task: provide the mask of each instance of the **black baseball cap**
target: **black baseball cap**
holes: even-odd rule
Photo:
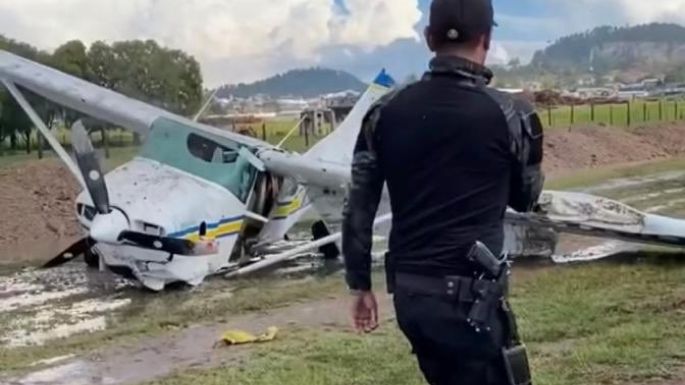
[[[494,19],[494,8],[492,4],[492,0],[433,0],[430,9],[430,17],[428,29],[433,38],[442,43],[455,42],[455,43],[464,42],[491,31],[494,26],[498,26]]]

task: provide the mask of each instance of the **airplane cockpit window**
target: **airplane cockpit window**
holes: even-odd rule
[[[248,198],[258,172],[248,160],[241,158],[240,149],[243,145],[230,139],[200,131],[177,121],[161,118],[153,123],[149,136],[144,145],[141,156],[161,163],[217,184],[227,189],[240,200],[245,202]]]
[[[190,153],[197,158],[201,159],[206,162],[213,163],[232,163],[236,162],[238,155],[238,151],[221,145],[215,141],[193,133],[188,135],[187,146]]]

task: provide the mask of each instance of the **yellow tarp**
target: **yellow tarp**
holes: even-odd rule
[[[244,331],[238,330],[232,330],[226,331],[223,335],[221,340],[227,345],[240,345],[254,343],[266,342],[271,341],[275,339],[278,333],[278,328],[274,327],[269,327],[266,332],[258,336],[252,334]]]

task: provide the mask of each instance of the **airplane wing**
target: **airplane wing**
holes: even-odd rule
[[[142,135],[146,135],[155,121],[160,118],[165,118],[177,121],[193,128],[203,130],[215,135],[219,135],[252,147],[273,147],[265,142],[199,123],[165,110],[126,96],[38,63],[23,58],[0,49],[0,80],[19,86],[43,97],[57,104],[74,110],[89,116],[133,131]]]
[[[541,197],[540,202],[541,211],[537,213],[519,214],[509,211],[506,215],[506,222],[514,224],[520,224],[532,227],[553,229],[558,232],[567,233],[646,244],[653,244],[671,246],[685,246],[685,220],[644,213],[622,203],[606,198],[580,193],[553,191],[544,191]]]

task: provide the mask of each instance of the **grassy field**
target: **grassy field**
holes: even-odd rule
[[[685,277],[685,267],[681,260],[643,256],[641,262],[604,263],[574,267],[556,267],[540,270],[533,275],[518,270],[514,283],[513,304],[518,314],[523,335],[531,351],[535,382],[542,385],[611,384],[642,383],[647,380],[676,378],[685,364],[685,335],[681,327],[685,319],[685,286],[681,285]],[[423,384],[408,346],[393,322],[389,320],[376,334],[359,336],[343,331],[300,330],[291,332],[278,342],[259,347],[244,365],[211,370],[186,372],[154,383],[154,385],[179,385],[186,384],[209,385],[228,384],[260,385],[277,384],[287,385],[312,384],[367,385]]]
[[[138,152],[138,148],[134,144],[133,133],[122,130],[114,130],[108,133],[109,157],[105,160],[110,167],[119,165],[130,159]],[[249,129],[257,137],[261,139],[265,137],[267,142],[278,145],[291,131],[297,122],[296,120],[275,120],[266,122],[265,126],[259,125],[246,125],[236,129]],[[31,153],[25,153],[25,142],[19,141],[17,150],[10,150],[6,143],[0,154],[0,168],[38,158],[36,133],[31,137],[32,149]],[[307,136],[299,135],[299,131],[295,131],[283,144],[283,148],[290,151],[299,152],[304,152],[325,136]],[[58,130],[56,136],[60,143],[70,151],[70,142],[68,130]],[[90,135],[94,146],[102,151],[104,157],[104,152],[101,132],[95,132]],[[42,153],[44,158],[49,158],[57,156],[50,150],[46,150]],[[325,126],[324,131],[328,134],[329,128]]]
[[[616,104],[590,105],[566,106],[547,108],[539,108],[538,113],[546,128],[558,128],[596,124],[601,124],[609,126],[624,127],[674,121],[685,121],[685,101],[679,100],[645,101],[638,100],[630,103]]]
[[[664,122],[685,121],[685,100],[664,100],[658,101],[649,101],[639,100],[629,103],[615,104],[567,106],[553,107],[539,107],[538,113],[546,129],[557,129],[596,124],[618,127],[638,126]],[[247,124],[225,129],[239,131],[245,128],[254,136],[273,144],[279,144],[294,127],[298,120],[285,118],[267,121],[263,123]],[[17,150],[8,150],[8,143],[0,143],[0,166],[37,158],[37,134],[35,131],[30,138],[32,153],[26,155],[24,138],[19,138]],[[134,147],[133,133],[120,129],[108,131],[108,143],[112,154],[134,152],[128,148]],[[304,136],[295,131],[283,145],[285,149],[297,152],[303,152],[320,140],[331,130],[327,125],[322,136]],[[66,147],[70,146],[69,132],[65,129],[56,129],[55,137]],[[103,148],[102,134],[99,130],[91,134],[91,139],[97,148]],[[50,156],[50,151],[45,151],[45,156]]]

